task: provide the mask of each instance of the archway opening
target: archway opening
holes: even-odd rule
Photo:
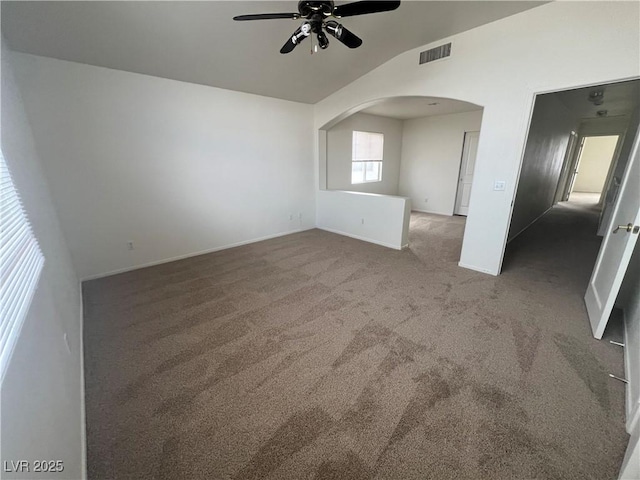
[[[319,129],[319,167],[320,191],[341,192],[341,200],[334,205],[348,209],[350,194],[358,194],[357,200],[359,204],[384,201],[379,196],[403,198],[406,203],[405,207],[397,209],[394,214],[406,217],[404,223],[394,218],[376,218],[374,223],[384,229],[393,224],[402,225],[407,231],[402,233],[401,247],[405,247],[409,242],[423,245],[425,226],[439,224],[447,231],[454,246],[451,250],[452,261],[458,261],[464,232],[465,218],[469,211],[476,153],[481,129],[483,107],[456,99],[420,96],[403,96],[375,100],[346,111]],[[343,218],[342,228],[329,228],[340,233],[348,226],[346,234],[367,240],[367,236],[359,234],[373,212],[361,213],[361,206],[351,217]],[[324,219],[345,213],[341,211],[318,215]],[[363,199],[362,194],[371,196]]]

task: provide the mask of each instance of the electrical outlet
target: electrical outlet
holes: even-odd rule
[[[504,191],[506,187],[506,181],[499,180],[495,180],[493,190],[496,191]]]
[[[364,225],[365,223],[365,219],[363,218],[361,218],[361,224]]]
[[[134,248],[134,242],[132,241],[128,241],[127,244],[127,249],[129,250],[133,250]]]
[[[424,203],[428,203],[428,198],[425,198],[424,201]]]
[[[293,221],[294,217],[293,213],[292,212],[289,216],[289,221]]]

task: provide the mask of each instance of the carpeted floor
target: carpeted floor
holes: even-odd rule
[[[399,252],[318,230],[306,232],[84,283],[88,470],[90,479],[415,479],[559,479],[615,479],[628,439],[623,426],[624,385],[606,377],[609,372],[623,375],[622,350],[592,338],[582,298],[599,245],[595,232],[597,212],[586,204],[560,204],[509,246],[503,275],[494,277],[457,267],[465,219],[413,213],[409,249]]]

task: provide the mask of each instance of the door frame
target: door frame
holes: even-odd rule
[[[610,186],[617,163],[620,155],[626,132],[618,133],[605,131],[604,129],[603,133],[584,133],[580,131],[578,135],[579,148],[577,150],[577,155],[572,159],[573,173],[570,181],[567,181],[560,201],[567,201],[573,189],[580,166],[581,157],[586,139],[590,138],[605,137],[618,137],[608,168],[604,183],[599,198],[598,205],[602,206],[604,201],[604,197]]]
[[[613,175],[617,166],[622,147],[626,134],[626,132],[617,135],[618,139],[613,154],[605,180],[598,205],[603,206],[606,194],[608,190],[613,179]],[[605,136],[613,136],[617,134],[612,134],[614,135],[602,135]]]
[[[544,94],[555,93],[583,88],[595,87],[603,85],[611,85],[636,80],[640,80],[640,76],[632,76],[622,78],[561,87],[543,86],[538,90],[533,92],[526,102],[523,108],[527,109],[523,115],[523,130],[524,140],[520,148],[519,161],[513,187],[507,223],[503,238],[502,253],[498,264],[497,275],[501,275],[505,255],[508,244],[508,237],[510,228],[512,221],[515,199],[520,181],[526,147],[530,131],[533,114],[537,97]]]
[[[570,169],[573,159],[576,155],[579,137],[578,132],[572,131],[569,143],[565,155],[554,198],[554,205],[561,201],[564,201],[565,192],[568,182]]]
[[[585,142],[587,137],[583,135],[578,135],[577,143],[578,147],[576,150],[576,154],[571,160],[568,177],[565,186],[561,199],[561,201],[568,201],[572,191],[578,174],[578,170],[580,165],[581,156],[583,152]]]

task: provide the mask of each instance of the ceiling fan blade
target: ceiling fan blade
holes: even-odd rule
[[[362,45],[362,39],[361,39],[343,26],[334,21],[329,21],[325,23],[325,28],[329,34],[333,36],[345,45],[350,48],[357,48]]]
[[[304,23],[301,27],[299,27],[287,41],[283,46],[280,51],[281,54],[289,53],[301,42],[308,36],[310,35],[310,26],[308,23]]]
[[[400,5],[401,1],[388,1],[366,0],[336,6],[332,14],[337,17],[344,17],[389,11],[397,9]]]
[[[268,13],[266,14],[255,14],[241,15],[233,17],[233,20],[240,21],[257,20],[280,19],[300,19],[300,13]]]

